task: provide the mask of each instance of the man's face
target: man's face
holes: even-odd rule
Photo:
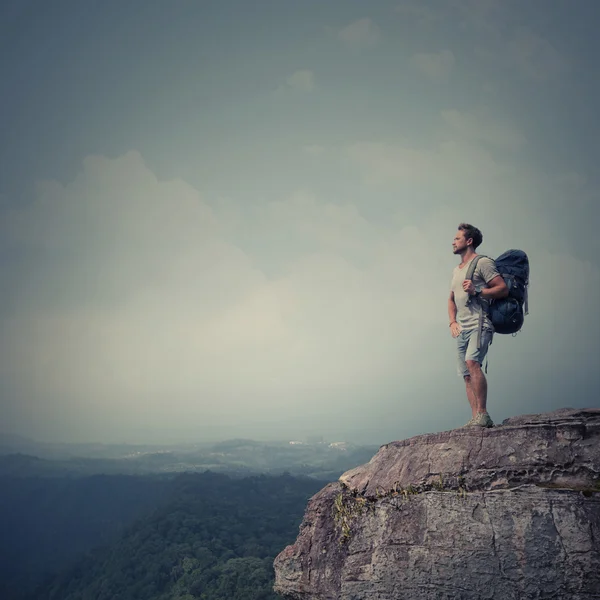
[[[453,254],[459,254],[465,250],[468,246],[467,240],[463,231],[459,230],[454,238],[453,243]]]

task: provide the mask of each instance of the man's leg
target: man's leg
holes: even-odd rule
[[[487,396],[488,390],[487,381],[481,367],[487,354],[488,349],[493,337],[493,332],[485,330],[482,332],[479,349],[477,346],[477,334],[470,336],[469,342],[465,357],[465,361],[470,377],[470,385],[475,399],[476,415],[470,424],[485,427],[492,427],[493,423],[487,412]]]
[[[463,377],[466,387],[467,398],[471,408],[472,417],[468,424],[474,419],[477,413],[477,402],[473,388],[471,384],[471,379],[468,367],[465,359],[471,335],[474,332],[468,330],[460,332],[457,338],[457,364],[458,374]]]
[[[465,374],[464,379],[466,386],[466,390],[467,398],[471,408],[473,418],[475,417],[478,411],[478,402],[472,385],[471,376]]]
[[[469,395],[469,387],[474,398],[475,411],[473,415],[474,416],[478,413],[482,413],[486,412],[487,400],[487,380],[481,368],[481,364],[477,361],[471,360],[467,360],[466,363],[469,370],[470,376],[465,378],[470,380],[470,386],[467,382],[467,395]],[[473,408],[473,403],[471,405]]]

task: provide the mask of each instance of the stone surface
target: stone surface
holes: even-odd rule
[[[369,463],[350,471],[310,499],[296,543],[282,551],[275,561],[275,590],[285,598],[296,600],[489,599],[500,600],[536,598],[575,599],[600,598],[600,409],[562,409],[552,413],[515,417],[492,429],[466,428],[426,435],[384,445]]]

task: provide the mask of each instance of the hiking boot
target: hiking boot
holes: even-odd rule
[[[478,413],[471,421],[471,425],[480,426],[480,427],[489,428],[495,426],[492,420],[487,412],[482,413]]]
[[[468,422],[463,425],[463,427],[468,427],[474,425],[475,417],[472,417]]]

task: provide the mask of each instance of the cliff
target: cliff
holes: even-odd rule
[[[600,409],[562,409],[551,413],[510,418],[492,429],[464,428],[388,443],[368,463],[345,473],[310,499],[297,540],[280,553],[275,561],[275,591],[288,600],[363,600],[478,599],[511,600],[531,598],[582,599],[600,598]]]

